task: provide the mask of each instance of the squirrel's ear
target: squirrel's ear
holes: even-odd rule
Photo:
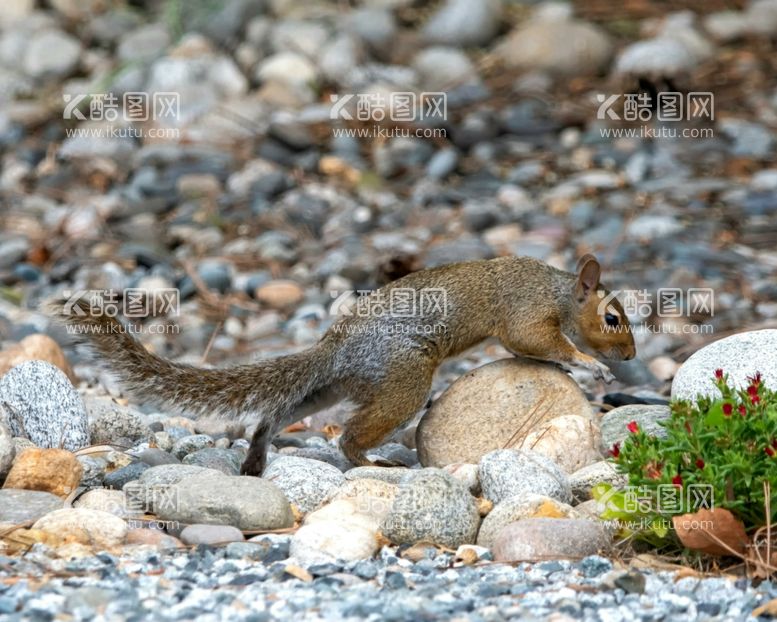
[[[592,254],[586,254],[578,261],[577,270],[578,277],[576,287],[576,293],[579,299],[583,299],[588,296],[590,292],[598,288],[601,270],[598,260]]]

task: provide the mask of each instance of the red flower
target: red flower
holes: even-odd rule
[[[756,372],[756,374],[755,375],[751,377],[747,377],[748,381],[750,382],[751,386],[757,387],[761,384],[762,378],[762,376],[760,372]]]
[[[687,421],[686,420],[684,426],[688,434],[690,434],[692,430],[691,431],[691,426],[689,422]]]
[[[682,487],[683,483],[683,482],[682,478],[680,474],[677,474],[677,475],[673,477],[671,481],[674,486],[678,487]]]
[[[777,449],[777,439],[774,439],[771,444],[772,447],[776,449]]]
[[[698,469],[703,469],[705,465],[705,463],[703,459],[699,458],[695,461],[695,463]]]
[[[732,414],[733,408],[732,404],[728,403],[724,403],[722,409],[725,416],[729,416]]]
[[[633,434],[637,433],[639,431],[639,427],[636,421],[631,421],[627,426],[628,431]]]
[[[764,450],[769,457],[774,457],[775,453],[775,450],[768,446],[764,448]]]
[[[758,404],[760,401],[760,397],[757,395],[752,395],[751,398],[751,402],[754,404]]]
[[[747,391],[750,396],[758,395],[757,394],[758,390],[758,386],[752,384],[747,387]]]
[[[723,378],[724,373],[722,369],[719,368],[714,371],[716,379],[720,379],[719,380]]]
[[[620,443],[615,442],[617,443],[614,443],[610,451],[610,455],[615,458],[618,458],[620,454]]]
[[[746,408],[744,404],[740,404],[738,407],[738,410],[741,416],[745,416],[746,414]]]

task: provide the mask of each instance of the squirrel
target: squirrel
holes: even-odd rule
[[[267,448],[275,433],[309,414],[347,398],[358,408],[346,423],[339,442],[344,455],[355,465],[373,464],[364,453],[408,421],[427,404],[434,371],[444,359],[456,355],[486,339],[495,337],[513,354],[588,369],[600,380],[614,380],[607,366],[577,348],[572,339],[606,358],[625,360],[635,357],[636,349],[627,316],[615,297],[600,285],[600,265],[593,255],[583,256],[575,273],[565,272],[533,258],[512,256],[450,264],[414,272],[360,298],[352,312],[337,319],[315,345],[302,352],[225,368],[202,368],[176,363],[149,352],[127,332],[116,318],[82,300],[66,305],[61,299],[47,303],[47,312],[66,324],[80,326],[74,333],[88,342],[131,394],[160,407],[238,418],[245,422],[257,422],[241,474],[261,476],[266,462]]]

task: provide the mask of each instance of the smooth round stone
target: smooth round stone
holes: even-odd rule
[[[16,455],[16,447],[14,443],[13,437],[7,425],[0,418],[0,481],[4,480],[7,474],[10,469]]]
[[[630,404],[613,409],[604,414],[600,423],[603,451],[609,451],[615,443],[622,443],[630,434],[627,425],[635,420],[641,430],[648,434],[662,438],[666,436],[666,430],[659,424],[670,417],[670,406],[657,405]]]
[[[87,416],[82,399],[63,372],[50,363],[36,360],[23,362],[6,373],[0,379],[0,413],[14,436],[25,436],[41,448],[63,448],[73,452],[90,444]]]
[[[381,532],[393,542],[400,544],[406,543],[411,544],[422,541],[433,543],[456,549],[459,545],[474,543],[480,523],[480,516],[474,499],[467,488],[450,475],[438,469],[424,469],[400,485],[388,514],[381,524]]]
[[[576,518],[578,513],[569,505],[542,495],[526,494],[508,498],[497,504],[483,520],[477,538],[477,545],[492,548],[500,531],[508,525],[522,519],[543,517],[548,518]]]
[[[41,491],[5,488],[0,490],[0,523],[22,524],[30,521],[34,521],[46,514],[63,507],[63,500],[55,495],[50,493]]]
[[[484,497],[496,504],[510,497],[531,494],[541,494],[565,503],[571,502],[571,491],[567,475],[554,462],[542,455],[531,451],[506,449],[491,452],[485,455],[479,463],[479,476]]]
[[[173,446],[171,452],[176,458],[181,459],[190,454],[205,448],[212,447],[214,442],[210,436],[203,434],[197,434],[184,437],[176,441]]]
[[[208,447],[189,454],[184,457],[182,463],[194,465],[217,470],[222,472],[227,475],[238,475],[244,458],[242,453],[234,450],[214,447]]]
[[[139,413],[128,407],[119,404],[107,397],[92,397],[84,398],[84,403],[89,417],[93,422],[90,426],[91,443],[100,444],[116,442],[120,439],[128,439],[132,442],[148,440],[152,433],[150,429],[143,421]]]
[[[777,388],[777,328],[739,333],[716,341],[700,349],[685,361],[677,372],[672,383],[671,396],[675,399],[693,400],[698,395],[719,396],[719,392],[714,382],[715,369],[722,369],[729,377],[729,382],[743,388],[748,385],[748,377],[760,371],[764,384],[773,389]]]
[[[585,395],[576,382],[554,365],[514,358],[501,360],[475,369],[461,377],[444,392],[421,419],[416,434],[416,444],[421,464],[425,466],[443,466],[454,463],[478,463],[482,456],[493,450],[507,447],[520,447],[525,438],[547,420],[564,415],[576,415],[590,419],[592,410]]]
[[[60,538],[71,538],[80,543],[105,548],[109,548],[123,543],[128,530],[124,520],[110,513],[98,510],[77,508],[64,508],[49,513],[42,517],[34,524],[33,528],[48,532]]]
[[[149,465],[143,462],[133,462],[133,463],[105,474],[103,481],[104,486],[111,489],[121,490],[126,483],[139,479],[143,472],[150,468]]]
[[[330,493],[344,484],[345,479],[341,471],[330,464],[324,462],[291,456],[279,456],[266,467],[263,478],[277,485],[291,502],[303,513],[314,511]]]
[[[245,476],[227,476],[217,471],[204,469],[199,473],[182,479],[152,498],[153,511],[161,520],[178,521],[185,524],[205,523],[210,524],[231,525],[241,530],[269,530],[286,528],[293,525],[294,519],[289,502],[279,488],[271,482],[260,478]],[[180,465],[196,468],[190,465]]]
[[[411,469],[403,467],[389,467],[366,466],[362,467],[356,467],[347,471],[345,475],[346,480],[369,479],[375,479],[392,484],[398,484],[409,474],[413,472]]]
[[[528,518],[510,524],[501,530],[497,536],[493,551],[495,560],[503,562],[522,561],[541,561],[555,559],[573,559],[597,554],[608,549],[611,544],[611,538],[605,527],[600,523],[584,519],[560,518]]]
[[[133,451],[132,454],[140,461],[151,467],[169,464],[180,464],[180,460],[170,453],[158,448],[145,448],[137,452]]]
[[[181,532],[180,539],[184,544],[191,545],[197,545],[201,544],[212,545],[233,542],[242,542],[244,539],[242,532],[238,529],[229,525],[194,524],[186,526]]]

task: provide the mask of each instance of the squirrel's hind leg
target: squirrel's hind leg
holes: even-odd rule
[[[252,437],[247,456],[242,465],[240,471],[241,475],[248,475],[261,477],[265,467],[268,447],[273,435],[273,427],[271,423],[267,421],[260,421],[257,425]]]
[[[378,445],[391,432],[407,422],[426,405],[431,388],[432,376],[436,365],[425,357],[420,355],[416,357],[403,353],[404,360],[393,363],[388,371],[388,375],[362,404],[354,415],[346,422],[344,432],[340,440],[341,450],[352,463],[358,466],[393,466],[386,461],[380,460],[373,463],[366,456],[366,451]]]

